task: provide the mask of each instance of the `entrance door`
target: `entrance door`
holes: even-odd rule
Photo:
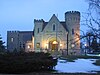
[[[58,44],[52,44],[52,50],[57,50],[58,48]]]
[[[49,43],[49,48],[52,50],[58,50],[58,42],[54,41],[50,42]]]

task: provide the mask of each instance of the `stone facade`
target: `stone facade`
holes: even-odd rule
[[[23,51],[26,47],[27,43],[31,42],[32,44],[32,41],[33,31],[7,31],[7,49],[10,51],[18,50],[22,50],[23,48]],[[33,48],[33,44],[32,47],[31,45],[29,45]]]
[[[80,12],[76,11],[69,11],[65,13],[65,21],[59,21],[59,20],[54,13],[53,15],[49,21],[47,22],[46,23],[43,19],[39,20],[34,19],[34,29],[33,33],[32,31],[28,32],[29,31],[22,32],[20,31],[16,32],[12,31],[8,31],[7,35],[8,39],[7,37],[8,43],[7,41],[8,46],[7,44],[8,49],[20,48],[20,43],[25,45],[25,50],[27,51],[31,50],[30,51],[40,52],[45,51],[43,52],[48,52],[55,53],[53,52],[60,53],[58,52],[62,53],[67,51],[67,53],[74,53],[79,54],[80,46],[80,39],[79,41],[80,35]],[[33,34],[34,31],[34,35]],[[13,48],[12,46],[13,44]],[[14,42],[11,42],[12,41]]]
[[[38,52],[38,51],[40,52],[44,50],[47,50],[52,52],[53,51],[59,51],[63,52],[60,50],[65,50],[66,52],[66,49],[69,53],[73,53],[73,52],[78,54],[80,51],[79,52],[80,48],[80,39],[79,41],[80,35],[80,12],[76,11],[68,11],[70,12],[66,12],[65,15],[65,21],[59,21],[55,14],[53,14],[53,15],[49,21],[47,22],[46,23],[43,19],[39,20],[36,20],[35,18],[34,23],[34,50]],[[56,42],[56,44],[53,44],[53,42]]]

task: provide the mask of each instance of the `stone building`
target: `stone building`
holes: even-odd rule
[[[28,45],[28,48],[29,48],[33,50],[33,46],[34,46],[32,42],[33,31],[7,31],[7,48],[9,51],[14,51],[14,50],[24,50],[27,49],[27,47],[26,46]],[[28,44],[29,44],[29,45]]]
[[[7,46],[8,50],[12,50],[16,48],[19,49],[22,47],[23,48],[25,48],[25,51],[31,51],[40,52],[45,51],[43,52],[58,53],[70,53],[70,54],[72,53],[79,54],[80,50],[80,39],[79,41],[80,35],[80,12],[76,11],[69,11],[65,13],[65,21],[59,21],[59,20],[55,14],[53,14],[53,15],[49,21],[47,22],[46,23],[43,19],[39,20],[34,19],[34,31],[16,31],[18,32],[12,31],[8,31],[7,39],[8,43],[7,41]]]

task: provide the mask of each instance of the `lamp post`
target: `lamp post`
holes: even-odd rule
[[[85,48],[85,56],[87,52],[86,51],[87,44],[84,44]]]
[[[58,52],[58,48],[57,44],[55,45],[56,47],[56,51],[55,54],[57,58]],[[57,34],[58,28],[57,30],[58,26],[57,28],[58,24],[57,23],[55,29],[56,27],[56,41],[57,43]]]
[[[68,54],[68,41],[69,43],[68,38],[68,33],[67,36],[67,56]]]
[[[75,49],[74,51],[75,44],[72,43],[71,46],[72,50],[71,54],[75,54]]]
[[[72,44],[72,48],[74,48],[74,46],[76,45]]]
[[[60,44],[60,51],[63,56],[62,44]]]

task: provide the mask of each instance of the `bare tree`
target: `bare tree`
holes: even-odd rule
[[[82,25],[88,26],[86,27],[90,30],[86,32],[84,36],[83,34],[80,39],[81,39],[85,38],[87,42],[89,47],[91,47],[91,44],[94,39],[95,38],[96,38],[100,46],[100,0],[86,0],[84,1],[88,2],[89,5],[88,10],[85,14],[84,12],[85,16],[83,16],[84,20],[82,21]]]
[[[100,35],[99,37],[100,33],[100,0],[85,0],[89,3],[88,14],[87,13],[88,17],[87,16],[85,25],[89,27],[91,29],[98,39],[100,39]]]

